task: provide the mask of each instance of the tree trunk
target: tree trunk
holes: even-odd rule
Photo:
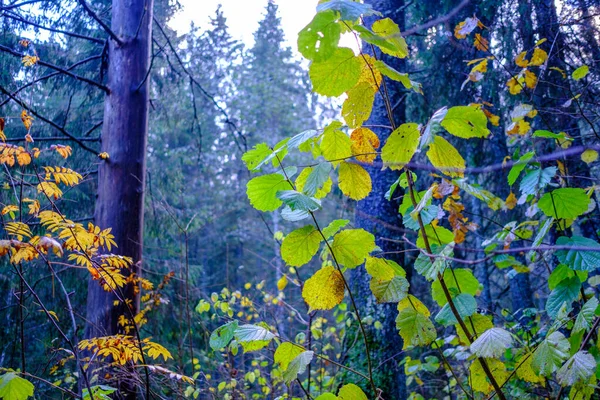
[[[100,164],[98,176],[98,191],[95,212],[95,223],[102,228],[111,228],[118,247],[115,251],[119,254],[132,257],[134,264],[130,272],[140,276],[142,259],[146,148],[148,129],[149,86],[147,76],[150,64],[153,0],[113,0],[111,29],[121,39],[122,44],[109,40],[108,86],[110,91],[105,100],[104,120],[102,136],[102,152],[107,152],[110,158]],[[88,289],[86,338],[116,334],[119,330],[117,322],[120,315],[130,316],[123,303],[113,307],[113,301],[117,299],[113,293],[104,291],[98,282],[90,279]],[[139,309],[139,296],[132,285],[127,285],[121,292],[124,301],[130,302],[131,313],[136,314]]]
[[[382,398],[388,400],[406,398],[406,379],[403,366],[399,364],[403,357],[401,350],[403,345],[395,324],[397,313],[396,304],[377,304],[369,288],[370,278],[364,269],[358,268],[351,272],[351,288],[355,294],[361,317],[371,317],[382,324],[382,328],[378,330],[370,326],[367,331],[372,360],[375,360],[374,369],[374,378],[376,386],[382,390]],[[388,170],[382,171],[380,167],[367,168],[372,178],[372,191],[368,197],[357,204],[356,211],[356,226],[375,234],[377,245],[385,252],[392,252],[402,250],[403,246],[396,242],[385,241],[388,238],[401,240],[402,221],[398,211],[398,201],[388,201],[383,197],[398,177],[399,172]],[[398,24],[402,31],[404,28],[403,0],[369,0],[368,3]],[[382,98],[378,95],[375,102],[372,113],[367,125],[391,125]],[[357,344],[349,352],[349,362],[361,370],[366,370],[366,362],[363,347]],[[382,58],[387,63],[400,71],[405,70],[405,61],[377,54],[377,58]],[[391,105],[398,104],[402,94],[398,89],[398,85],[389,84]],[[398,124],[405,122],[405,107],[403,102],[397,106],[393,117]],[[383,144],[392,131],[385,128],[373,128]],[[401,253],[387,254],[385,257],[404,265]],[[407,269],[407,278],[410,279],[410,271]],[[365,52],[371,53],[370,48],[365,48]]]

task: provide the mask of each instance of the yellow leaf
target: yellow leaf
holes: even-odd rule
[[[279,345],[276,350],[274,354],[274,362],[280,365],[283,372],[287,369],[289,365],[297,356],[305,351],[303,347],[290,342],[284,342]]]
[[[389,46],[380,46],[381,51],[386,54],[393,56],[393,57],[404,58],[408,56],[408,47],[406,42],[402,35],[398,26],[391,18],[386,18],[375,21],[372,25],[372,31],[376,34],[384,38]]]
[[[539,66],[543,64],[547,60],[548,56],[548,55],[545,51],[541,49],[536,47],[534,50],[533,54],[529,63],[530,66]]]
[[[445,174],[452,177],[464,177],[465,161],[458,151],[445,139],[440,136],[435,136],[433,143],[431,143],[427,152],[427,156],[433,166]]]
[[[343,278],[340,272],[332,266],[325,266],[318,271],[310,278],[305,283],[302,292],[302,296],[309,306],[311,310],[327,310],[331,309],[342,302],[345,290]]]
[[[70,146],[66,145],[52,145],[50,148],[57,151],[64,159],[66,159],[70,156],[72,152],[72,148]]]
[[[29,214],[36,215],[39,213],[40,208],[40,204],[38,200],[26,198],[22,201],[29,203],[28,206],[29,210]]]
[[[108,153],[106,152],[102,152],[98,154],[98,157],[103,160],[108,160],[110,157]]]
[[[29,67],[35,65],[39,60],[39,56],[38,58],[35,54],[34,56],[27,55],[23,57],[22,58],[22,62],[25,67]]]
[[[4,207],[1,212],[1,215],[5,215],[9,213],[18,211],[19,209],[19,207],[15,205],[8,205]]]
[[[352,152],[358,161],[368,163],[372,163],[377,156],[376,151],[380,145],[379,137],[371,130],[367,128],[358,128],[352,132],[350,137],[352,144],[351,146]]]
[[[283,275],[277,282],[277,287],[279,291],[283,291],[287,285],[288,284],[288,280],[286,275]]]
[[[511,191],[506,200],[505,203],[507,209],[510,210],[514,209],[517,204],[517,199],[514,193]]]
[[[360,200],[368,196],[372,188],[372,184],[370,175],[362,166],[352,163],[344,162],[340,165],[339,172],[339,187],[345,195],[354,200]]]
[[[21,147],[19,147],[17,152],[16,155],[18,164],[21,166],[29,165],[31,163],[32,159],[29,153],[26,151]]]
[[[51,182],[41,182],[41,183],[37,185],[38,194],[39,193],[43,193],[47,196],[56,200],[61,197],[63,193],[62,192],[55,183]]]
[[[487,39],[483,37],[478,33],[475,36],[474,47],[481,51],[483,51],[487,52],[489,47],[489,43]]]
[[[520,93],[523,89],[522,83],[517,78],[513,77],[507,81],[507,85],[509,89],[510,94],[515,95]]]
[[[344,159],[352,156],[351,145],[351,141],[347,134],[340,130],[341,125],[342,124],[336,121],[324,130],[323,138],[320,147],[323,155],[326,160],[331,162],[335,165]]]
[[[423,304],[419,299],[414,296],[409,294],[409,295],[398,303],[397,308],[399,312],[407,308],[414,308],[418,313],[422,314],[426,317],[430,317],[431,314],[426,305]]]
[[[520,53],[519,54],[515,59],[515,62],[517,66],[524,68],[528,66],[529,64],[529,63],[525,58],[527,53],[528,52],[524,51]]]
[[[456,25],[454,32],[454,36],[458,39],[463,39],[473,31],[479,24],[479,20],[474,16],[463,21]]]
[[[33,117],[32,117],[28,114],[26,110],[22,110],[21,115],[21,119],[26,129],[28,130],[31,128],[33,121]]]
[[[476,391],[488,394],[492,392],[493,388],[486,375],[479,359],[473,361],[469,369],[471,388]],[[499,360],[490,358],[486,358],[485,360],[494,377],[500,386],[503,384],[509,376],[508,372],[506,370],[506,366]]]
[[[586,149],[581,155],[581,160],[585,162],[586,164],[590,164],[597,160],[598,158],[598,152],[595,150],[590,149]]]
[[[342,115],[347,125],[351,128],[359,128],[369,117],[371,113],[375,96],[375,92],[370,82],[362,82],[350,89],[347,93],[347,97],[342,106]]]
[[[400,170],[408,163],[409,163],[416,151],[420,140],[420,132],[416,123],[408,123],[403,124],[391,133],[382,149],[381,157],[384,164],[386,166],[393,170]]]
[[[362,67],[361,69],[361,73],[358,84],[365,82],[369,83],[374,91],[378,90],[382,80],[382,75],[380,71],[376,68],[376,59],[367,54],[362,54],[360,58]]]
[[[535,383],[544,383],[545,380],[543,376],[535,372],[532,367],[533,354],[529,353],[525,353],[518,362],[516,366],[516,374],[518,378],[528,382]]]
[[[525,73],[525,83],[527,87],[531,89],[535,88],[535,87],[537,83],[537,76],[532,72],[528,70],[526,70]]]

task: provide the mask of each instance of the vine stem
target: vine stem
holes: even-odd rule
[[[345,278],[343,273],[331,246],[322,231],[313,212],[312,211],[308,211],[314,223],[315,227],[321,236],[327,247],[331,255],[337,270],[340,274],[345,288],[348,292],[352,307],[355,313],[363,339],[367,359],[368,373],[368,380],[376,396],[379,393],[373,379],[372,364],[366,331],[362,322],[358,308],[351,290],[347,281]],[[294,191],[296,189],[284,168],[281,160],[276,153],[276,157],[283,174],[289,184]]]
[[[441,273],[438,273],[438,279],[442,288],[451,310],[468,340],[471,344],[473,340],[463,319],[460,315],[454,303],[448,288]],[[393,116],[393,110],[391,106],[388,88],[385,79],[382,79],[382,83],[379,89],[383,99],[390,124],[393,130],[397,129],[397,125]],[[479,357],[478,359],[487,377],[494,388],[498,396],[502,400],[507,400],[501,388],[492,373],[485,359]],[[411,171],[405,167],[409,192],[412,204],[416,209],[417,203],[415,197],[415,191],[414,182]],[[420,213],[418,213],[417,218],[419,225],[419,229],[422,235],[426,249],[429,254],[433,254],[430,245]],[[373,45],[371,45],[374,59],[377,59],[375,49]],[[375,78],[374,72],[370,64],[367,61],[366,63]],[[431,263],[435,261],[434,257],[430,256]],[[364,58],[362,51],[361,54]]]

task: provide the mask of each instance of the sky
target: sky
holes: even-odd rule
[[[184,9],[176,15],[169,25],[180,34],[188,32],[191,21],[202,29],[208,26],[209,18],[215,14],[218,4],[222,4],[222,9],[226,18],[231,35],[235,38],[241,40],[247,45],[253,45],[253,33],[258,27],[259,21],[263,18],[268,0],[179,0]],[[310,22],[315,14],[318,0],[273,0],[278,6],[282,24],[287,44],[295,51],[297,50],[296,41],[297,33]]]

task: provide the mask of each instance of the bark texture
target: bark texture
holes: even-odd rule
[[[148,70],[150,65],[153,0],[113,0],[111,29],[123,41],[122,46],[110,39],[109,48],[108,85],[110,93],[105,100],[104,121],[102,135],[102,150],[111,156],[99,166],[97,198],[95,212],[95,223],[102,228],[111,227],[118,247],[114,252],[133,258],[134,265],[130,273],[141,274],[143,239],[143,227],[146,147],[148,128]],[[86,337],[110,335],[119,332],[117,321],[120,315],[129,315],[123,304],[112,306],[116,297],[113,293],[104,291],[98,282],[90,279],[88,290]],[[118,295],[130,303],[134,315],[139,309],[139,296],[129,284]]]

